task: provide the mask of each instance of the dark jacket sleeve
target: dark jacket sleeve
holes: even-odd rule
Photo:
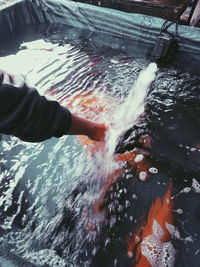
[[[19,137],[21,140],[31,142],[37,142],[42,141],[48,139],[52,137],[60,137],[65,134],[66,134],[70,127],[71,123],[71,114],[69,110],[61,106],[58,102],[54,101],[49,101],[43,96],[39,95],[36,89],[30,88],[25,84],[20,88],[7,84],[0,84],[0,133],[5,134],[13,135]]]

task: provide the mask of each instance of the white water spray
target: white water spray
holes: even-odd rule
[[[113,155],[117,144],[120,137],[124,132],[136,123],[139,116],[144,113],[145,103],[145,99],[151,84],[155,78],[157,69],[156,63],[152,63],[140,73],[138,78],[135,82],[126,100],[125,101],[114,114],[113,117],[112,125],[109,126],[109,131],[107,139],[107,161],[106,172],[108,173],[112,171],[115,164],[112,160]]]

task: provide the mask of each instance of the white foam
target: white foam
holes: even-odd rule
[[[147,172],[144,171],[139,173],[139,178],[141,181],[145,181],[147,177]]]
[[[190,187],[186,187],[184,188],[179,192],[182,193],[188,193],[192,190],[191,189]]]
[[[64,260],[57,255],[55,251],[48,249],[44,249],[33,253],[28,253],[26,256],[26,258],[35,264],[39,266],[45,266],[43,265],[53,266],[57,266],[62,267],[66,266],[66,264]]]
[[[14,220],[18,214],[19,214],[21,210],[21,206],[22,198],[24,194],[24,191],[21,191],[18,199],[17,204],[18,204],[16,213],[11,216],[7,216],[4,221],[4,222],[1,226],[2,229],[7,230],[12,228],[12,223],[13,225]],[[6,211],[8,207],[9,206],[5,206],[4,210]]]
[[[179,214],[183,214],[183,210],[179,208],[180,209],[175,210],[175,212]]]
[[[152,173],[156,174],[157,172],[158,174],[158,169],[154,167],[150,167],[152,168],[149,168],[149,172]]]
[[[154,234],[156,238],[161,239],[163,237],[164,233],[163,229],[162,228],[157,221],[158,220],[154,220],[153,223],[152,228],[153,232],[153,236]]]
[[[143,160],[144,158],[145,157],[141,154],[138,154],[135,158],[134,162],[139,162]]]
[[[157,69],[157,65],[155,63],[151,63],[146,69],[142,70],[137,79],[134,83],[132,88],[128,96],[125,100],[113,114],[112,119],[112,123],[110,123],[108,132],[106,145],[107,153],[107,157],[105,161],[108,164],[105,166],[107,174],[108,173],[112,172],[119,166],[113,163],[115,162],[112,159],[114,154],[116,146],[120,137],[123,133],[125,131],[131,126],[129,125],[134,125],[139,117],[144,111],[145,103],[145,99],[150,86],[155,77]],[[142,155],[140,156],[138,155],[135,160],[142,160]]]
[[[116,115],[116,120],[114,120],[120,122],[120,127],[125,128],[122,130],[125,130],[131,126],[138,118],[138,116],[142,114],[144,111],[144,101],[150,85],[155,78],[155,75],[157,70],[157,66],[155,63],[151,63],[148,67],[139,74],[138,78],[134,84],[132,89],[125,102],[120,106],[119,110]]]
[[[170,266],[170,267],[174,266],[175,256],[175,250],[171,242],[162,242],[159,240],[163,237],[164,233],[162,228],[156,220],[154,220],[153,223],[152,229],[153,233],[145,238],[142,242],[141,245],[141,250],[143,255],[145,256],[152,267],[165,267]]]
[[[177,228],[173,225],[169,223],[165,222],[165,224],[166,228],[171,235],[171,236],[181,240],[180,234]]]
[[[136,194],[133,194],[132,197],[133,199],[137,199],[138,198]]]
[[[194,242],[193,238],[190,236],[187,237],[183,240],[186,242]]]
[[[200,185],[195,178],[194,180],[193,178],[192,182],[192,186],[193,190],[197,193],[200,193]]]

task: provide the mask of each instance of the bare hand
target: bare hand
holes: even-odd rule
[[[93,127],[94,127],[93,129],[88,135],[89,138],[94,141],[103,141],[105,139],[107,128],[105,124],[95,123],[93,123]]]

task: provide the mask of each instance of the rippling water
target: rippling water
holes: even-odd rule
[[[0,199],[1,243],[9,244],[9,249],[36,265],[49,266],[171,266],[189,266],[192,260],[195,267],[199,257],[200,240],[199,211],[199,198],[200,186],[198,182],[200,165],[199,164],[199,78],[188,73],[182,73],[179,69],[168,67],[157,69],[154,64],[150,66],[145,62],[126,55],[123,51],[112,49],[107,50],[91,45],[89,40],[75,43],[57,39],[51,42],[40,40],[22,43],[19,51],[15,54],[0,58],[1,67],[15,73],[23,73],[31,86],[36,87],[40,93],[51,99],[55,99],[74,112],[84,117],[106,123],[109,128],[105,144],[95,144],[85,138],[68,136],[35,144],[23,142],[14,137],[2,136],[0,162],[1,171],[0,184]],[[195,257],[188,256],[186,250]]]

